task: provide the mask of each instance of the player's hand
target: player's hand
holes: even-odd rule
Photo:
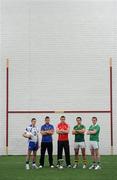
[[[43,135],[47,135],[47,131],[41,131],[42,136]]]
[[[74,136],[76,134],[76,130],[73,130],[72,133]]]
[[[45,132],[48,134],[50,134],[50,131],[48,130]]]
[[[90,131],[88,129],[86,132],[87,135],[90,135]]]
[[[44,131],[44,134],[47,135],[48,133],[48,131]]]
[[[66,134],[66,131],[64,130],[61,131],[62,134]]]
[[[59,133],[62,134],[65,132],[61,129],[60,131],[59,129]]]

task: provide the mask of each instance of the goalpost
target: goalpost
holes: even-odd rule
[[[8,58],[6,61],[6,155],[10,154],[9,153],[9,117],[10,115],[19,114],[37,114],[64,114],[62,113],[69,114],[78,114],[76,113],[83,114],[91,114],[95,113],[100,114],[109,114],[110,118],[110,138],[111,154],[113,154],[113,101],[112,96],[113,98],[112,85],[112,59],[110,56],[109,61],[109,81],[110,87],[109,91],[110,93],[110,97],[109,101],[110,103],[110,107],[106,110],[101,109],[99,110],[63,110],[65,111],[57,110],[47,110],[49,111],[43,110],[45,111],[39,110],[16,110],[18,109],[11,110],[9,107],[9,75],[10,68],[9,65],[10,61]]]

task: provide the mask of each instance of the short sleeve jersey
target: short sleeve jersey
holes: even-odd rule
[[[75,134],[75,142],[84,142],[85,141],[84,136],[84,134],[82,133],[79,133]],[[82,125],[78,125],[74,126],[74,128],[73,129],[77,131],[78,130],[86,129],[85,128],[85,126],[81,124]]]
[[[57,126],[58,129],[61,130],[68,130],[69,126],[67,123],[59,123]],[[58,141],[68,141],[68,133],[64,134],[58,134]]]
[[[91,125],[89,128],[90,131],[96,130],[96,133],[94,134],[90,134],[90,141],[95,141],[99,142],[99,139],[100,127],[97,123],[96,125]]]
[[[50,124],[45,124],[41,126],[41,131],[43,131],[54,130],[54,126]],[[42,138],[42,142],[52,142],[52,135],[43,135]]]
[[[34,127],[31,125],[29,125],[25,130],[25,132],[30,132],[32,135],[32,137],[28,139],[29,143],[30,141],[33,142],[38,142],[38,136],[39,130],[37,126],[34,126]]]

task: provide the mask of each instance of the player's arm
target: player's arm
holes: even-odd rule
[[[47,131],[42,130],[40,131],[41,135],[47,135],[48,134]]]
[[[52,130],[49,130],[48,129],[47,134],[52,135],[54,134],[54,129],[50,129]]]
[[[58,125],[56,128],[56,133],[59,134],[63,134],[63,130],[61,129],[59,129]]]
[[[47,131],[48,135],[53,135],[54,133],[54,126],[52,126],[50,127],[52,128]]]
[[[81,134],[84,134],[86,131],[86,129],[84,125],[83,125],[82,129],[78,130],[77,132]]]
[[[90,130],[90,127],[88,131],[87,129],[87,135],[94,134],[96,134],[99,129]]]
[[[95,130],[88,130],[87,133],[87,135],[94,134],[96,134],[97,131]]]
[[[47,135],[47,130],[46,132],[43,126],[42,125],[41,130],[40,132],[42,136],[45,135]]]
[[[84,134],[86,130],[84,127],[83,129],[75,131],[81,134]]]
[[[78,134],[77,133],[75,129],[75,126],[72,131],[72,135]]]
[[[91,134],[95,134],[100,131],[100,127],[99,126],[97,127],[93,130],[90,130],[90,127],[87,134],[90,135]]]
[[[63,134],[68,134],[70,131],[70,126],[68,126],[67,130],[62,130]]]
[[[73,129],[72,131],[72,135],[75,135],[76,134],[76,130]]]
[[[57,126],[56,131],[57,134],[62,134],[62,132]]]

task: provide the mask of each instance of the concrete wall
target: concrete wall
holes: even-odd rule
[[[114,1],[88,1],[72,0],[66,1],[48,0],[1,0],[1,40],[0,77],[0,94],[1,98],[0,105],[0,125],[1,129],[0,134],[0,154],[5,154],[5,103],[6,93],[5,95],[6,81],[5,68],[6,58],[10,58],[9,87],[9,109],[12,110],[109,110],[109,66],[108,57],[113,56],[113,106],[114,110],[113,114],[114,128],[114,153],[117,154],[117,147],[116,143],[117,135],[116,130],[117,126],[116,117],[117,113],[116,108],[117,96],[116,92],[117,86],[117,64],[116,60],[117,56],[117,11],[116,13],[117,3]],[[29,124],[32,117],[37,117],[39,127],[43,122],[46,114],[9,114],[9,154],[25,154],[26,150],[26,141],[22,138],[22,134],[26,126]],[[101,114],[66,114],[66,118],[72,129],[76,122],[75,121],[76,116],[82,116],[83,122],[86,126],[88,128],[91,123],[91,116],[97,116],[101,126],[100,149],[102,154],[110,154],[110,114]],[[56,125],[59,121],[60,114],[48,114],[51,118],[51,122],[56,128]],[[73,137],[70,130],[70,138],[71,152],[73,155]],[[54,138],[54,152],[56,155],[56,146],[57,136],[55,133]],[[87,153],[89,153],[88,142],[88,137],[86,137],[87,149]]]

